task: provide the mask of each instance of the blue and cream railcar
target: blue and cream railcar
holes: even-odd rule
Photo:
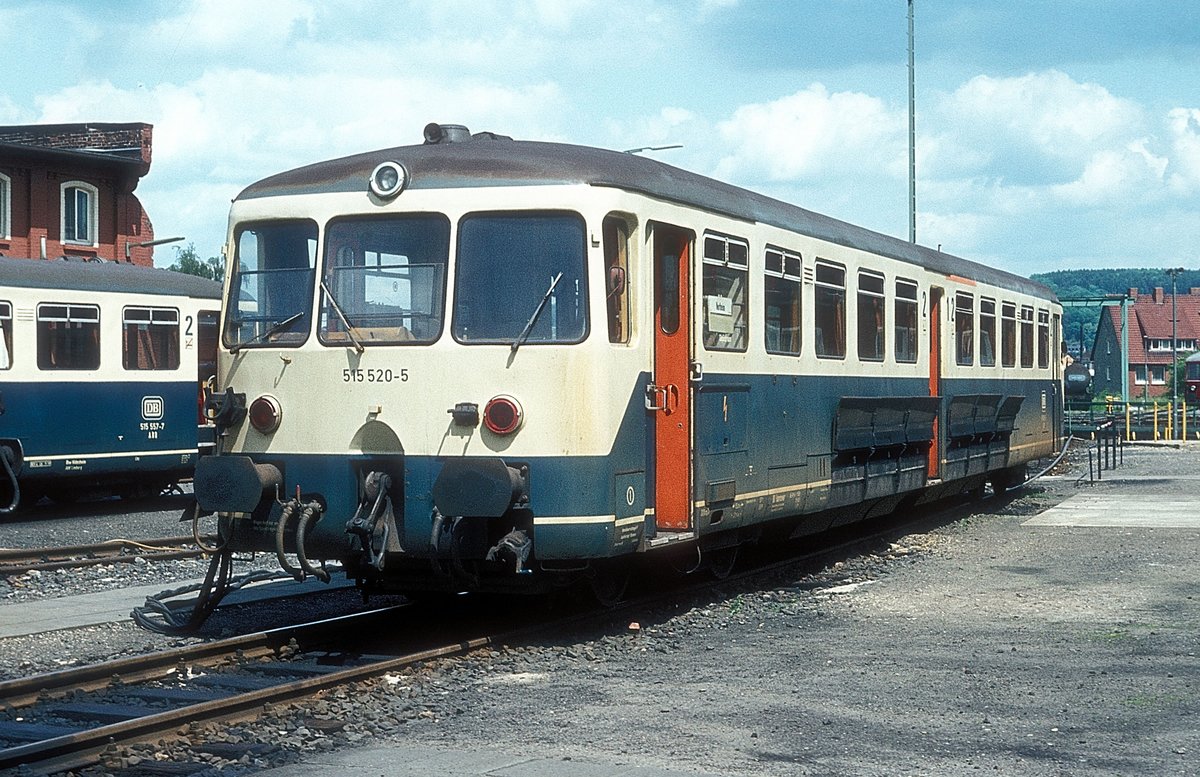
[[[618,559],[672,551],[716,559],[767,528],[811,532],[933,495],[1019,483],[1026,463],[1056,451],[1061,408],[1060,307],[1049,290],[1029,280],[859,228],[633,154],[469,133],[462,127],[430,125],[424,143],[335,160],[270,177],[245,189],[232,205],[217,411],[221,455],[201,460],[196,482],[199,513],[218,512],[229,550],[273,550],[292,574],[326,576],[319,560],[336,560],[366,587],[502,588],[592,573]]]
[[[0,458],[0,509],[7,511],[45,495],[65,501],[86,493],[149,494],[191,475],[201,444],[213,446],[212,426],[201,416],[201,383],[215,374],[220,284],[198,277],[127,264],[0,258]]]

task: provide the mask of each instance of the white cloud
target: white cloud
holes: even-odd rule
[[[731,179],[759,178],[778,180],[869,171],[875,175],[882,169],[893,176],[903,175],[906,168],[905,115],[888,110],[879,98],[856,92],[830,92],[821,84],[814,84],[806,89],[771,102],[741,106],[717,127],[724,143],[733,150],[717,164],[718,176]]]
[[[1169,112],[1167,119],[1173,153],[1169,179],[1172,189],[1181,194],[1192,194],[1200,190],[1200,108],[1175,108]]]

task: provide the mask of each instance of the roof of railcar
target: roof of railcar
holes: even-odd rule
[[[212,299],[220,299],[222,286],[215,281],[188,274],[150,267],[114,262],[87,262],[79,260],[47,260],[0,258],[0,289],[7,287],[38,288],[102,292],[132,293]]]
[[[479,133],[468,140],[396,147],[318,163],[269,177],[247,187],[236,199],[330,192],[366,192],[368,177],[379,163],[390,160],[402,163],[411,177],[407,189],[428,189],[575,184],[620,188],[744,220],[767,224],[845,246],[916,264],[948,276],[958,276],[1053,300],[1052,290],[1032,280],[857,226],[635,154],[567,144],[515,140],[490,133]]]

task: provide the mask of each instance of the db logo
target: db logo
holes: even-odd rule
[[[164,414],[164,402],[162,397],[158,396],[147,396],[142,398],[141,407],[142,418],[145,420],[158,420],[162,418]]]

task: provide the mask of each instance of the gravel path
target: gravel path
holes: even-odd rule
[[[251,773],[270,765],[303,760],[307,753],[395,741],[468,749],[492,746],[545,757],[587,759],[737,775],[958,775],[979,772],[1030,775],[1188,775],[1200,773],[1196,688],[1200,680],[1200,587],[1194,575],[1200,528],[1166,530],[1023,527],[1024,520],[1080,490],[1069,479],[1042,481],[1013,500],[985,500],[972,515],[896,539],[878,552],[845,559],[815,573],[782,573],[672,606],[623,613],[602,626],[549,643],[516,645],[428,663],[416,671],[344,689],[296,708],[270,710],[263,720],[225,730],[200,726],[188,734],[197,741],[219,739],[231,743],[208,754],[158,747],[120,753],[113,766],[149,759],[199,760],[221,774]],[[171,641],[124,623],[2,643],[0,673],[27,673],[64,659],[135,652]],[[1200,450],[1130,449],[1120,474],[1200,476]],[[234,631],[266,617],[260,612],[218,614],[215,628]],[[327,607],[353,606],[331,595]],[[1090,489],[1119,488],[1110,481]]]

